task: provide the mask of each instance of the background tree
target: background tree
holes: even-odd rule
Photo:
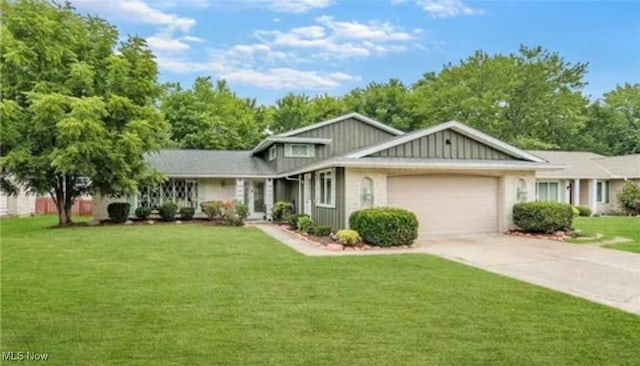
[[[144,153],[159,148],[167,136],[167,126],[154,103],[160,92],[156,80],[158,72],[152,55],[143,39],[131,36],[114,51],[118,37],[117,30],[105,21],[95,17],[78,15],[69,4],[61,5],[44,1],[1,1],[3,17],[0,43],[1,61],[0,68],[2,91],[2,128],[8,132],[2,139],[0,167],[3,189],[12,192],[21,187],[34,193],[51,195],[59,211],[59,225],[71,224],[70,212],[74,199],[84,193],[118,195],[135,192],[139,182],[160,180],[160,176],[148,168],[143,158]]]
[[[361,113],[366,116],[394,127],[403,130],[412,130],[419,126],[417,122],[412,114],[413,110],[410,105],[412,101],[409,97],[409,91],[403,83],[396,79],[391,79],[386,83],[379,83],[373,82],[369,84],[363,89],[357,88],[346,94],[343,98],[348,110]]]

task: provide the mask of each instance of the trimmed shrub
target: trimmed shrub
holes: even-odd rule
[[[563,203],[553,202],[527,202],[514,205],[513,210],[513,219],[515,224],[523,230],[529,232],[537,232],[552,233],[559,230],[567,230],[571,228],[573,217],[573,211],[571,205]]]
[[[572,206],[573,217],[575,218],[576,217],[580,216],[580,212],[577,208]]]
[[[195,214],[195,209],[192,207],[183,207],[179,209],[180,218],[183,220],[191,220]]]
[[[129,215],[130,209],[130,204],[126,202],[113,202],[108,205],[107,208],[108,215],[110,220],[115,223],[123,223],[127,221]]]
[[[166,202],[159,207],[158,212],[160,217],[162,221],[168,221],[166,222],[175,221],[176,217],[176,214],[178,210],[178,206],[175,203],[171,202]]]
[[[152,213],[152,209],[148,207],[137,207],[135,211],[135,215],[138,219],[142,220],[146,220],[151,214]]]
[[[320,236],[329,236],[331,233],[331,227],[329,226],[313,226],[311,230],[311,232],[313,235]]]
[[[299,216],[297,220],[297,230],[304,233],[309,233],[313,227],[313,224],[314,226],[312,219],[307,215],[303,215],[305,216]]]
[[[576,208],[579,212],[579,216],[584,216],[586,217],[591,216],[591,210],[589,207],[585,206],[575,206],[575,210]]]
[[[291,214],[293,215],[289,215],[287,220],[289,225],[292,230],[296,230],[298,229],[297,222],[299,217],[311,217],[307,214]]]
[[[353,230],[343,229],[345,230],[340,230],[335,234],[335,238],[334,239],[344,245],[354,245],[358,243],[362,240],[358,232],[354,230]]]
[[[205,214],[210,220],[213,220],[221,218],[222,214],[222,201],[205,201],[200,204],[202,210]]]
[[[349,219],[349,226],[354,230],[358,232],[364,241],[372,245],[379,246],[390,246],[409,245],[417,238],[418,232],[418,221],[415,214],[407,210],[398,208],[386,207],[379,207],[360,210],[352,213]]]
[[[621,205],[626,212],[632,213],[638,209],[640,209],[640,204],[637,203],[640,202],[640,186],[637,185],[630,181],[626,181],[618,195],[618,199]]]
[[[273,220],[278,221],[280,221],[287,218],[291,214],[293,210],[293,204],[285,201],[279,201],[274,204],[272,211],[272,216]]]
[[[228,225],[239,226],[243,225],[244,221],[248,215],[248,206],[244,204],[234,200],[232,201],[223,201],[221,204],[221,218],[224,224]]]

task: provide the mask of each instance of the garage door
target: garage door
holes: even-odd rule
[[[0,216],[4,216],[8,214],[8,198],[6,194],[1,192],[0,193]]]
[[[498,232],[498,179],[494,177],[443,175],[433,175],[429,176],[404,176],[388,177],[388,202],[390,206],[400,207],[410,210],[416,214],[420,225],[419,232],[420,236],[437,234],[456,234],[494,232]]]

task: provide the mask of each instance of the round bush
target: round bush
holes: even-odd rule
[[[589,207],[585,206],[575,206],[575,207],[579,212],[579,216],[584,216],[586,217],[591,216],[591,210]]]
[[[129,215],[130,209],[130,204],[126,202],[112,202],[107,207],[108,215],[111,221],[115,223],[122,223],[127,221]]]
[[[137,207],[135,211],[135,214],[138,219],[143,220],[147,219],[151,214],[152,213],[152,209],[148,207]]]
[[[563,203],[553,202],[527,202],[514,205],[513,210],[513,219],[515,224],[523,230],[529,232],[537,232],[552,233],[559,230],[566,230],[571,228],[573,219],[573,210],[571,205]]]
[[[175,221],[175,217],[178,210],[178,208],[176,204],[172,202],[168,202],[161,205],[158,210],[158,213],[162,221]]]
[[[418,237],[418,221],[416,215],[412,212],[404,209],[387,207],[379,207],[361,210],[352,213],[349,219],[350,228],[357,231],[365,242],[377,246],[392,246],[409,245]]]
[[[179,209],[180,217],[183,220],[191,220],[195,214],[195,209],[191,207],[183,207]]]

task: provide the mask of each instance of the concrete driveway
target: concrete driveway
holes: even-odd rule
[[[421,251],[432,254],[521,280],[631,312],[640,315],[640,254],[631,253],[587,245],[568,244],[556,241],[508,236],[495,234],[491,235],[458,236],[454,237],[433,237],[419,242]]]

